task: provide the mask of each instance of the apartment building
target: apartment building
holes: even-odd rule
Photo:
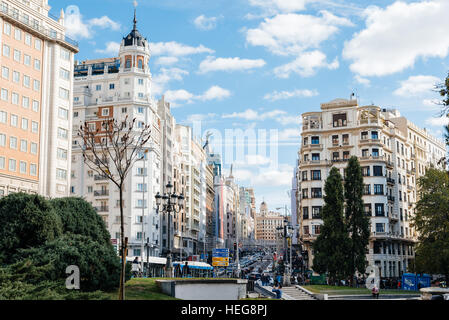
[[[158,106],[151,96],[151,73],[149,68],[150,52],[148,40],[141,35],[137,29],[137,21],[134,17],[134,28],[128,35],[122,39],[118,57],[84,61],[75,65],[74,78],[74,97],[72,143],[71,195],[83,197],[94,206],[105,222],[112,237],[120,246],[120,204],[118,188],[112,182],[92,171],[83,161],[81,146],[77,133],[80,126],[85,124],[93,128],[101,128],[102,120],[111,119],[123,122],[135,120],[134,128],[138,131],[146,125],[151,125],[151,137],[145,147],[150,152],[138,155],[139,159],[130,171],[125,182],[124,199],[125,235],[128,239],[128,256],[141,256],[141,246],[143,241],[151,256],[159,256],[161,252],[160,220],[162,215],[158,213],[155,202],[155,195],[166,190],[162,190],[163,161],[163,152],[167,151],[161,147],[162,135],[168,124],[163,126],[158,110]],[[143,250],[145,259],[147,250]]]
[[[64,15],[62,10],[59,19],[48,13],[51,9],[47,0],[32,1],[4,0],[0,2],[0,65],[1,69],[0,86],[0,196],[18,192],[38,194],[48,197],[64,197],[69,194],[71,162],[71,153],[69,131],[72,125],[73,67],[74,56],[78,51],[78,44],[65,36]]]
[[[410,222],[417,199],[416,180],[423,175],[428,167],[438,167],[438,160],[444,156],[446,151],[444,144],[400,115],[399,111],[383,109],[377,106],[359,106],[356,100],[338,99],[321,105],[321,112],[309,112],[303,114],[302,145],[299,152],[298,183],[300,227],[300,237],[308,253],[310,268],[313,258],[312,243],[320,233],[322,208],[324,204],[323,195],[325,181],[332,167],[338,168],[343,176],[350,156],[358,156],[364,178],[364,199],[365,212],[371,219],[371,234],[367,259],[371,265],[380,267],[382,277],[398,277],[405,272],[414,259],[414,245],[417,239],[416,232]]]
[[[280,212],[269,211],[267,203],[265,201],[260,204],[260,210],[256,217],[255,222],[255,236],[259,243],[263,243],[265,245],[276,245],[278,234],[277,228],[283,226],[285,217],[281,216]]]

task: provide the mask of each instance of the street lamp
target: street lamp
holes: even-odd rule
[[[183,209],[184,205],[184,196],[172,193],[173,189],[173,185],[169,182],[166,186],[166,192],[163,196],[159,193],[155,196],[157,209],[168,216],[168,237],[167,262],[166,266],[167,272],[166,277],[173,277],[173,271],[171,251],[170,231],[171,229],[171,215],[174,213],[179,213]]]

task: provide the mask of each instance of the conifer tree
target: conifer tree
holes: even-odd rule
[[[322,211],[322,219],[324,224],[321,227],[321,232],[317,239],[313,244],[314,252],[313,270],[321,274],[327,272],[329,277],[329,283],[333,284],[347,278],[350,274],[349,256],[350,248],[350,239],[344,221],[344,194],[342,181],[342,177],[337,168],[333,167],[330,172],[325,184],[325,194],[324,198],[325,204]]]
[[[364,274],[368,263],[366,256],[368,252],[368,248],[370,233],[370,219],[364,212],[363,191],[363,187],[364,183],[361,168],[357,157],[354,156],[350,158],[346,171],[345,184],[346,216],[346,225],[351,239],[350,244],[349,259],[350,267],[351,283],[353,284],[353,277],[357,271]]]

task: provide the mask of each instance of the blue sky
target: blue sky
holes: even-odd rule
[[[440,137],[445,119],[436,118],[439,108],[432,102],[439,97],[431,88],[445,77],[449,69],[449,21],[446,16],[449,11],[449,0],[414,1],[242,0],[140,0],[137,7],[139,31],[150,40],[152,51],[153,94],[157,98],[164,94],[173,104],[173,112],[178,122],[189,124],[193,119],[202,120],[202,130],[215,129],[224,136],[226,129],[241,129],[246,130],[277,129],[279,138],[278,161],[270,154],[249,154],[245,161],[238,160],[225,162],[226,171],[234,161],[234,175],[242,186],[255,186],[257,203],[265,199],[271,209],[291,203],[288,196],[300,141],[300,113],[318,111],[321,103],[338,98],[349,98],[352,92],[356,93],[362,105],[374,104],[386,108],[396,108],[413,122]],[[68,34],[80,42],[79,60],[116,56],[117,45],[132,27],[133,1],[123,0],[53,0],[51,13],[58,16],[61,9],[65,11]]]

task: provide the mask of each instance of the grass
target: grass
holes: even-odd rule
[[[158,280],[174,280],[178,281],[197,280],[224,280],[219,278],[134,278],[126,282],[125,291],[125,296],[126,300],[180,300],[173,297],[163,294],[160,290],[156,282]],[[106,293],[113,300],[118,300],[118,290],[115,292]]]
[[[151,278],[145,278],[143,279],[139,278],[135,278],[130,280],[126,283],[125,290],[125,299],[128,300],[180,300],[169,296],[162,293],[156,283],[156,280],[161,280],[163,279]],[[108,293],[112,300],[118,300],[118,289],[116,292]]]
[[[344,295],[371,294],[371,290],[364,288],[356,288],[341,286],[316,285],[305,285],[304,288],[314,293],[322,294],[337,295]],[[380,295],[385,294],[389,294],[408,295],[412,294],[415,295],[421,293],[418,291],[410,291],[390,289],[380,289]]]

